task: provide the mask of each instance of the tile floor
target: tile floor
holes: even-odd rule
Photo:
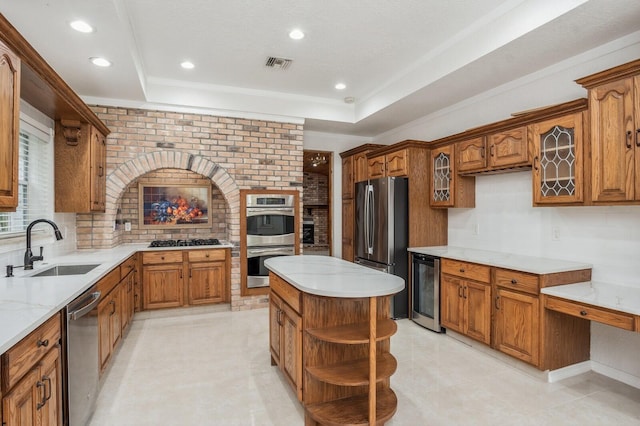
[[[91,426],[158,425],[291,426],[304,424],[302,408],[276,368],[271,366],[268,348],[268,309],[234,312],[218,308],[139,313],[105,377]],[[628,386],[594,373],[589,373],[551,384],[513,367],[489,354],[470,347],[451,337],[430,332],[407,320],[399,320],[397,333],[392,339],[392,352],[398,360],[398,370],[392,378],[392,386],[398,398],[397,412],[388,425],[617,425],[640,425],[640,390]]]

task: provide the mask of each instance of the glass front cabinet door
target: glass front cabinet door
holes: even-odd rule
[[[584,118],[583,111],[569,115],[533,124],[529,128],[529,134],[533,139],[533,189],[534,205],[583,203],[583,125]]]
[[[431,196],[430,205],[433,207],[454,207],[453,189],[455,176],[452,169],[453,163],[453,145],[450,145],[436,149],[431,152],[432,164],[431,187]]]

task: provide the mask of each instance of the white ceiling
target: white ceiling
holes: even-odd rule
[[[164,109],[204,111],[224,115],[305,120],[305,129],[368,136],[374,136],[512,80],[631,33],[640,30],[640,0],[238,0],[236,0],[14,0],[1,2],[0,11],[87,103]],[[294,60],[287,70],[268,69],[264,64],[270,55]],[[79,34],[69,27],[70,20],[83,19],[97,28],[93,34]],[[105,56],[114,63],[110,68],[96,68],[87,59],[94,56]],[[287,34],[298,27],[307,35],[300,41],[291,40]],[[178,64],[188,58],[197,68],[185,71]],[[338,82],[344,82],[348,88],[340,92],[333,87]],[[344,97],[355,97],[355,103],[344,103]]]

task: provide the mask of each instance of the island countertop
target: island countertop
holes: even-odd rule
[[[265,260],[265,266],[279,276],[301,291],[307,293],[320,296],[343,298],[354,298],[384,296],[395,294],[405,288],[405,283],[402,278],[375,270],[331,256],[301,255],[293,256],[279,256]]]

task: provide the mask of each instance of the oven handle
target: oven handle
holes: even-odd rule
[[[88,303],[84,305],[80,308],[68,313],[68,318],[75,321],[86,315],[89,312],[98,304],[101,294],[100,290],[92,293]]]
[[[247,217],[265,215],[276,215],[295,216],[294,208],[290,207],[283,208],[247,208]]]
[[[295,253],[294,247],[288,248],[276,247],[278,248],[247,248],[247,257],[254,257],[266,254],[274,254],[291,255]]]

